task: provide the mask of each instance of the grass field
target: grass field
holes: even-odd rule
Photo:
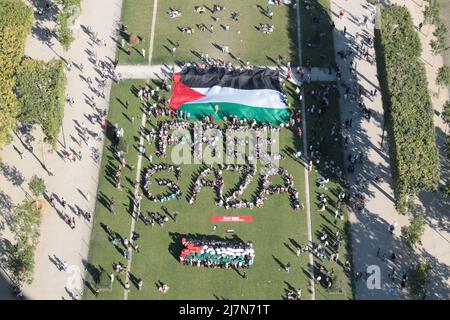
[[[180,214],[176,222],[170,221],[164,228],[147,226],[140,220],[136,225],[136,230],[140,235],[140,253],[133,255],[132,273],[135,277],[144,279],[144,288],[139,292],[136,286],[131,288],[130,299],[213,299],[217,297],[235,299],[280,299],[288,288],[303,288],[304,298],[308,300],[307,255],[302,255],[299,259],[295,255],[295,246],[307,242],[305,211],[293,211],[287,195],[271,196],[262,209],[225,210],[216,207],[213,201],[213,191],[206,188],[201,191],[197,204],[189,205],[184,196],[180,201],[171,201],[163,204],[172,213],[177,210]],[[110,243],[102,225],[107,225],[114,231],[126,238],[129,233],[130,223],[131,197],[136,171],[128,171],[122,180],[123,190],[119,193],[114,187],[111,180],[111,167],[118,165],[109,146],[111,142],[106,142],[97,206],[89,262],[89,268],[92,282],[98,277],[98,273],[102,268],[111,273],[113,262],[125,262],[121,252]],[[255,266],[248,271],[248,279],[244,280],[236,271],[228,270],[197,268],[180,265],[175,257],[179,244],[176,240],[182,235],[191,234],[215,235],[226,237],[226,230],[231,228],[235,230],[235,235],[246,241],[253,241],[256,253]],[[111,125],[117,123],[125,129],[126,138],[129,142],[130,153],[126,157],[132,166],[136,163],[138,142],[137,135],[140,121],[141,105],[130,89],[144,83],[139,81],[124,81],[114,87],[112,92],[109,119]],[[289,155],[279,164],[287,169],[293,176],[302,201],[304,201],[304,187],[303,166]],[[208,219],[213,215],[250,215],[254,217],[254,221],[250,223],[220,223],[217,230],[213,233],[213,223]],[[295,138],[290,130],[284,128],[280,136],[281,149],[288,154],[297,148]],[[200,165],[183,165],[180,182],[181,190],[186,194],[194,173]],[[100,299],[123,298],[123,288],[119,281],[115,282],[112,292],[101,292]],[[144,196],[141,207],[141,212],[162,212],[160,203],[149,202]],[[240,174],[236,173],[224,174],[226,189],[233,188],[238,181]],[[169,284],[171,290],[165,295],[161,295],[157,290],[155,283],[159,280]],[[105,205],[114,196],[116,204],[116,215],[111,214]],[[257,176],[244,194],[244,198],[249,198],[257,185]],[[291,273],[286,273],[282,267],[288,262],[292,263]],[[146,123],[148,128],[155,126],[157,118]],[[170,159],[160,159],[154,156],[154,162],[170,162]],[[271,183],[281,183],[281,178],[275,176]],[[86,298],[94,298],[91,291],[86,290]],[[154,153],[154,145],[147,148],[146,152]],[[129,101],[129,109],[125,111],[124,101]],[[155,178],[164,178],[166,173],[159,173]],[[148,160],[144,160],[143,169],[149,165]],[[135,117],[134,125],[130,122],[131,117]]]
[[[314,67],[328,67],[335,64],[334,51],[334,45],[332,31],[332,25],[330,7],[330,0],[310,0],[307,8],[306,2],[301,1],[300,13],[302,40],[302,54],[303,64],[307,66],[309,62]]]
[[[235,63],[239,63],[238,57],[244,62],[250,61],[253,65],[275,65],[279,56],[283,57],[284,64],[288,61],[297,61],[296,12],[292,5],[272,6],[274,14],[273,21],[263,13],[267,5],[267,1],[263,0],[237,2],[233,0],[223,0],[219,2],[226,7],[225,11],[214,15],[220,20],[214,21],[212,12],[213,4],[218,2],[214,0],[206,0],[201,2],[207,9],[206,13],[199,14],[194,11],[195,2],[180,0],[158,1],[158,6],[156,18],[155,42],[152,64],[173,63],[179,61],[200,61],[201,54],[208,53],[210,58],[221,58]],[[148,64],[148,59],[143,58],[139,51],[143,45],[148,50],[152,18],[153,0],[125,0],[122,16],[122,20],[128,27],[129,32],[135,32],[140,36],[144,36],[145,42],[137,46],[137,50],[132,50],[130,57],[119,47],[119,64]],[[273,34],[265,34],[255,29],[261,23],[273,24],[275,28]],[[170,18],[168,14],[170,8],[182,11],[182,16],[177,18]],[[182,33],[179,28],[190,27],[195,29],[193,34]],[[235,22],[231,19],[231,13],[236,12],[240,13],[239,21]],[[180,45],[173,57],[171,51],[178,40]],[[230,53],[222,53],[222,46],[229,46]],[[207,31],[201,31],[196,25],[205,24]],[[226,25],[230,27],[228,31],[224,30]],[[124,40],[129,36],[123,33]]]
[[[176,222],[172,219],[162,228],[147,226],[140,220],[136,222],[136,231],[140,236],[139,241],[140,253],[133,252],[130,299],[281,299],[288,289],[302,288],[302,299],[310,299],[308,254],[295,257],[295,246],[307,243],[306,210],[296,211],[292,209],[287,195],[270,196],[261,209],[224,210],[216,206],[213,199],[215,195],[211,188],[203,188],[194,206],[188,203],[186,197],[200,165],[183,165],[179,184],[184,195],[181,199],[162,203],[150,202],[144,195],[141,205],[141,213],[164,212],[162,206],[166,207],[170,217],[175,212],[179,213]],[[206,0],[200,3],[206,6],[208,12],[201,14],[195,13],[193,8],[196,4],[189,1],[168,0],[158,2],[153,64],[200,60],[198,54],[208,53],[210,58],[221,57],[237,65],[237,56],[256,65],[274,65],[280,55],[296,64],[297,58],[296,11],[290,6],[272,7],[274,11],[273,22],[262,13],[268,2],[260,0],[240,2],[225,0],[218,2],[227,8],[218,15],[219,21],[215,22],[209,9],[218,1]],[[93,289],[102,269],[111,274],[115,263],[120,262],[126,265],[122,246],[114,247],[107,236],[106,225],[122,237],[129,237],[133,204],[134,182],[138,173],[135,168],[138,157],[139,131],[142,118],[142,103],[133,93],[136,88],[144,84],[143,80],[125,80],[113,86],[108,117],[108,130],[103,157],[89,258],[84,299],[96,299]],[[238,271],[202,268],[179,265],[180,237],[188,234],[238,238],[253,242],[256,255],[254,266],[247,271],[248,279],[244,279]],[[301,5],[302,23],[302,38],[304,42],[317,35],[318,31],[326,33],[324,45],[318,48],[302,47],[305,64],[308,59],[313,66],[327,66],[334,61],[331,32],[328,19],[328,0],[313,1],[312,16]],[[334,224],[333,212],[340,183],[332,180],[325,191],[316,186],[315,181],[324,169],[320,166],[309,175],[313,241],[319,242],[320,231],[326,229],[333,235],[338,228],[343,234],[346,221]],[[125,0],[122,17],[130,32],[135,32],[146,40],[139,45],[149,47],[153,0]],[[304,166],[293,157],[294,152],[302,149],[302,143],[290,129],[283,128],[280,135],[280,149],[286,157],[280,163],[294,178],[301,202],[305,202]],[[329,290],[316,283],[316,299],[352,299],[351,285],[343,270],[343,263],[348,257],[346,246],[341,246],[339,264],[315,260],[315,265],[322,263],[327,270],[333,268],[337,276],[337,286]],[[116,123],[125,130],[125,139],[128,143],[129,151],[125,158],[131,166],[122,172],[122,192],[114,187],[113,175],[119,162],[112,151],[112,128]],[[331,97],[329,112],[319,119],[314,115],[307,115],[309,138],[314,130],[325,137],[339,118],[337,93]],[[323,147],[323,159],[331,159],[338,163],[342,163],[340,134],[337,141],[327,141]],[[124,274],[116,277],[111,291],[102,291],[97,299],[124,299]],[[255,221],[246,223],[212,223],[209,218],[214,215],[251,215]],[[120,64],[148,64],[136,49],[130,56],[119,49]],[[240,173],[224,172],[225,192],[235,187],[241,177]],[[316,199],[319,192],[328,194],[331,206],[328,211],[319,212]],[[153,154],[153,163],[171,163],[170,158],[157,158],[154,144],[145,144],[147,154]],[[269,35],[257,31],[254,26],[260,23],[273,23],[276,31]],[[249,199],[257,188],[259,177],[258,173],[242,198]],[[318,91],[321,84],[312,83],[305,88],[305,103],[310,106],[313,98],[308,94],[313,87]],[[288,85],[289,99],[293,108],[299,108],[293,86]],[[159,280],[172,287],[167,294],[158,293],[157,286]],[[145,125],[147,129],[155,128],[164,118],[150,118]],[[171,19],[167,14],[169,8],[182,10],[181,18]],[[195,27],[197,23],[214,26],[214,31],[201,31]],[[161,172],[152,177],[152,182],[159,178],[175,179],[171,174]],[[178,28],[189,26],[197,30],[191,35],[179,32]],[[226,44],[234,56],[224,56],[219,48]],[[241,15],[238,22],[232,22],[230,16],[233,11],[239,11]],[[114,197],[116,214],[109,212],[108,205]],[[169,51],[178,40],[180,45],[173,57]],[[154,194],[165,191],[153,183],[152,190]],[[147,169],[151,162],[143,157],[142,170]],[[272,177],[271,182],[278,185],[282,182],[281,177]],[[292,266],[290,273],[284,272],[284,267],[289,261]],[[137,279],[143,279],[143,289],[138,291]],[[231,30],[226,31],[220,26],[228,24]],[[311,20],[320,16],[318,25]],[[233,234],[227,233],[227,229],[235,229]],[[319,58],[323,50],[325,59]]]
[[[153,0],[124,0],[122,7],[122,15],[121,20],[123,24],[127,26],[129,32],[119,32],[118,48],[117,57],[120,64],[148,64],[148,58],[150,42],[151,27],[153,8]],[[131,47],[130,56],[121,46],[122,38],[125,42],[125,48],[128,46],[129,36],[134,31],[141,40],[139,44]],[[141,53],[143,47],[146,51],[146,57],[143,57]]]
[[[206,13],[198,14],[194,10],[195,3],[183,0],[166,0],[158,2],[152,64],[170,64],[186,61],[201,61],[201,54],[208,54],[210,58],[220,58],[237,64],[248,61],[255,65],[276,65],[279,57],[284,64],[291,60],[295,65],[297,61],[297,15],[292,0],[292,5],[272,6],[274,14],[272,20],[264,13],[268,2],[264,0],[245,1],[223,0],[219,3],[227,8],[222,12],[213,14],[212,9],[217,0],[206,0],[201,3],[206,9]],[[329,0],[311,0],[309,6],[301,0],[300,13],[302,35],[303,65],[310,64],[315,67],[327,67],[334,64],[334,53]],[[148,64],[149,41],[153,16],[154,0],[124,0],[122,16],[123,23],[128,26],[128,33],[121,33],[118,40],[123,39],[128,43],[129,33],[134,32],[145,40],[133,47],[129,56],[119,45],[118,56],[120,64]],[[265,34],[257,30],[260,23],[274,24],[275,28],[273,34]],[[171,8],[182,11],[181,17],[171,18],[168,14]],[[181,33],[182,27],[190,27],[194,29],[194,34]],[[240,16],[238,21],[233,21],[230,16],[234,12],[239,12]],[[179,46],[174,55],[170,52],[178,40]],[[222,53],[222,46],[229,46],[230,53]],[[143,57],[140,51],[143,47],[146,51],[146,57]],[[198,25],[204,25],[207,30],[201,31]],[[225,30],[225,26],[229,26],[229,30]]]
[[[307,118],[308,145],[313,144],[313,136],[316,135],[317,139],[324,137],[325,139],[319,150],[320,154],[320,162],[311,173],[309,178],[310,184],[311,210],[313,237],[313,242],[320,242],[320,237],[323,231],[326,231],[330,236],[335,234],[339,229],[340,234],[344,236],[344,245],[340,247],[339,254],[340,255],[338,264],[327,261],[321,261],[315,257],[315,265],[322,264],[327,271],[333,268],[337,276],[338,287],[344,291],[341,293],[333,293],[328,291],[322,286],[316,285],[316,299],[335,299],[352,298],[352,291],[350,279],[344,273],[343,265],[347,259],[351,261],[348,248],[349,241],[346,228],[348,215],[343,205],[345,215],[344,221],[338,220],[335,224],[334,213],[337,207],[338,194],[345,189],[343,185],[340,181],[334,179],[323,167],[325,161],[332,161],[342,168],[344,163],[342,149],[343,148],[340,130],[339,111],[338,103],[339,99],[337,91],[333,91],[330,97],[330,103],[327,108],[317,94],[317,92],[323,91],[323,86],[332,85],[336,83],[313,83],[305,87],[305,103],[307,108],[314,104],[318,108],[325,107],[326,111],[323,116],[318,116],[317,111],[313,114],[307,112]],[[328,196],[328,204],[326,211],[319,211],[319,195],[322,193]],[[325,188],[320,188],[316,182],[320,175],[331,179]],[[336,128],[336,141],[330,134],[334,125]],[[310,94],[314,89],[316,93],[314,96]],[[320,131],[316,128],[324,128]]]

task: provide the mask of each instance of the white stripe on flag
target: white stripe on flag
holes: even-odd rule
[[[227,87],[214,86],[210,88],[191,88],[194,90],[206,96],[200,99],[186,103],[186,104],[217,103],[230,103],[246,105],[252,107],[280,109],[286,109],[287,105],[283,102],[282,95],[279,91],[268,89],[258,89],[250,90],[238,89]]]

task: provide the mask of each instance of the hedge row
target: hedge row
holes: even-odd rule
[[[15,84],[15,75],[24,53],[25,42],[33,23],[33,10],[21,1],[11,0],[0,0],[0,147],[10,139],[10,132],[15,128],[16,122],[16,118],[19,112],[16,97],[13,91]]]
[[[45,136],[47,142],[55,147],[62,123],[64,114],[66,77],[64,71],[64,65],[62,61],[53,59],[49,62],[28,59],[23,61],[17,72],[17,95],[19,99],[20,110],[19,121],[25,124],[32,124],[36,123],[40,125]]]
[[[375,43],[378,66],[378,75],[382,91],[390,143],[391,165],[395,185],[394,192],[398,211],[406,211],[409,197],[415,195],[421,190],[430,191],[435,190],[439,181],[439,160],[433,121],[433,107],[428,90],[428,86],[424,64],[420,61],[421,45],[410,15],[407,9],[403,7],[381,8],[381,29],[375,31]]]

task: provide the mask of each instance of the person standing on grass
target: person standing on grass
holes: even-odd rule
[[[288,262],[285,267],[285,270],[288,274],[290,271],[291,266],[290,262]]]

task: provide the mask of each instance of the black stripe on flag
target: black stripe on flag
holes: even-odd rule
[[[224,68],[219,68],[215,67],[207,69],[202,69],[193,67],[181,72],[180,73],[182,83],[192,88],[209,88],[214,86],[227,87],[238,89],[250,90],[261,89],[270,89],[282,92],[281,86],[279,82],[279,71],[266,68],[254,68],[250,70],[237,70],[229,71]]]

